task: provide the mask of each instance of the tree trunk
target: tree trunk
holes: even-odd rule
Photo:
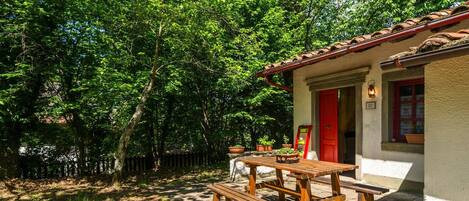
[[[157,150],[156,148],[154,136],[155,136],[154,126],[154,122],[152,120],[154,115],[152,114],[150,114],[147,123],[147,136],[146,136],[148,141],[147,148],[146,158],[150,160],[151,160],[151,162],[152,168],[156,167],[157,163]]]
[[[213,149],[212,145],[210,142],[211,130],[209,116],[208,112],[208,108],[205,102],[203,102],[202,105],[202,117],[201,124],[203,132],[202,133],[203,137],[208,153],[212,153]]]
[[[166,111],[166,117],[163,123],[162,128],[161,134],[159,138],[158,153],[159,157],[161,158],[164,153],[165,149],[165,142],[168,135],[169,137],[170,129],[170,125],[173,117],[174,105],[174,97],[173,95],[169,95],[167,99],[166,106],[167,106]]]
[[[11,126],[6,126],[5,130],[1,134],[6,136],[2,136],[0,143],[0,179],[5,178],[14,178],[19,176],[19,156],[20,140],[22,132],[21,128],[18,124],[11,122]]]
[[[140,101],[136,108],[134,113],[128,123],[122,134],[121,134],[117,150],[115,154],[115,167],[113,177],[113,184],[119,187],[122,177],[124,162],[125,161],[127,148],[130,140],[131,135],[133,134],[136,126],[139,122],[142,116],[144,111],[144,107],[151,93],[150,93],[154,87],[157,73],[160,68],[157,63],[159,56],[159,43],[162,31],[162,24],[160,24],[155,47],[155,53],[151,71],[150,78],[147,84],[144,88],[140,97]]]

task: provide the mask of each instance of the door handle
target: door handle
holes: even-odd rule
[[[332,127],[330,126],[332,125],[329,124],[325,125],[326,130],[327,129],[330,129]]]

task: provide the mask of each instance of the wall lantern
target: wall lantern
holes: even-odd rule
[[[368,83],[368,94],[369,98],[374,98],[376,97],[375,82],[374,80],[370,80]]]

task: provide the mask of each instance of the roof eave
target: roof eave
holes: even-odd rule
[[[435,61],[455,57],[466,55],[469,55],[469,42],[468,44],[464,44],[447,48],[435,50],[427,52],[406,56],[390,60],[385,61],[380,63],[382,70],[387,70],[397,68],[406,68],[424,65]]]
[[[458,23],[464,20],[469,19],[469,11],[465,11],[458,14],[453,15],[440,19],[435,20],[425,24],[420,25],[400,31],[401,32],[390,33],[377,38],[372,39],[340,49],[320,55],[316,57],[306,59],[296,62],[290,63],[286,65],[274,68],[264,70],[257,73],[256,72],[256,76],[261,77],[265,77],[269,75],[274,74],[285,71],[293,70],[328,59],[333,58],[339,57],[352,52],[355,52],[376,46],[386,42],[411,36],[424,31],[433,29]]]

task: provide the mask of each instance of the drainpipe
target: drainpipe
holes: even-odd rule
[[[276,83],[271,80],[272,79],[272,75],[270,75],[263,78],[265,79],[263,80],[267,81],[265,82],[272,86],[276,87],[291,93],[292,92],[293,92],[292,88]]]
[[[278,68],[273,68],[269,69],[256,73],[256,77],[264,77],[267,83],[275,87],[277,87],[287,91],[292,91],[289,87],[276,83],[272,82],[269,77],[273,74],[285,71],[294,70],[300,68],[304,66],[313,64],[324,60],[334,58],[345,55],[349,53],[355,52],[369,48],[373,47],[382,43],[398,39],[412,36],[420,32],[437,28],[454,24],[458,23],[464,20],[469,19],[469,11],[464,12],[451,16],[412,28],[380,37],[375,39],[349,46],[345,48],[330,52],[324,54],[314,58],[302,60],[298,62],[294,62]]]

